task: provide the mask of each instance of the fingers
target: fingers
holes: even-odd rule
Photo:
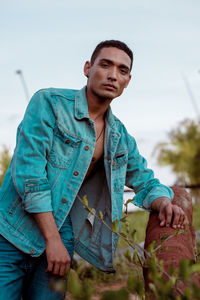
[[[173,212],[171,203],[169,203],[168,205],[167,203],[166,210],[166,227],[170,227],[172,219]]]
[[[175,230],[177,227],[180,227],[179,221],[180,219],[180,208],[178,206],[174,206],[173,208],[174,212],[174,216],[172,226]]]
[[[160,226],[164,226],[169,227],[171,223],[172,215],[172,207],[171,203],[166,204],[163,208],[162,206],[159,213],[159,218],[161,222],[160,221]]]
[[[61,264],[59,270],[59,272],[56,272],[58,273],[54,275],[64,276],[66,272],[70,269],[70,265],[71,261],[70,257],[69,257],[66,263]]]
[[[48,269],[47,267],[46,272],[51,272],[53,275],[64,276],[66,272],[70,269],[70,264],[71,260],[70,257],[69,257],[66,262],[60,263],[56,262],[52,263],[54,262],[49,262],[48,265]]]
[[[167,203],[167,204],[160,207],[159,217],[160,221],[160,226],[164,226],[168,227],[172,226],[175,229],[184,229],[186,224],[186,217],[184,212],[180,206],[174,205],[170,203]]]
[[[64,276],[67,270],[66,264],[65,266],[64,264],[60,266],[60,269],[59,276]]]
[[[54,275],[59,276],[64,276],[66,271],[66,270],[70,269],[70,265],[71,259],[69,254],[61,239],[57,240],[56,242],[52,242],[52,239],[48,239],[46,243],[46,257],[48,264],[48,268],[47,266],[46,272],[50,272]]]
[[[174,217],[172,227],[176,229],[176,228],[180,229],[178,228],[184,229],[186,223],[186,219],[184,211],[182,210],[183,209],[177,206],[175,204],[173,208],[174,210]]]
[[[60,264],[59,263],[55,263],[54,266],[52,274],[57,275],[61,274],[60,273]]]
[[[165,226],[166,223],[165,214],[162,212],[159,213],[159,218],[161,222],[160,221],[160,226],[163,226],[161,227]]]
[[[46,270],[46,272],[52,272],[53,270],[53,266],[54,266],[53,262],[48,262],[48,266]]]

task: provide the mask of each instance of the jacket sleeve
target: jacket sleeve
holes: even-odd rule
[[[46,172],[47,158],[52,144],[53,136],[53,131],[55,124],[55,113],[53,101],[48,90],[40,90],[33,96],[26,110],[23,120],[18,129],[17,142],[13,157],[12,167],[11,171],[14,185],[19,195],[22,200],[24,209],[30,213],[35,213],[52,211],[51,196],[51,191]]]
[[[151,205],[154,200],[159,197],[166,197],[172,200],[174,195],[173,191],[168,187],[160,183],[158,179],[154,178],[154,174],[152,170],[147,168],[147,163],[144,157],[141,156],[138,150],[136,142],[134,138],[127,133],[127,140],[129,149],[128,160],[126,179],[126,186],[127,186],[133,189],[136,195],[133,201],[134,204],[138,206],[149,210],[151,209]]]

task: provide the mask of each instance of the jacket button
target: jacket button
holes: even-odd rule
[[[66,203],[67,201],[66,197],[65,199],[64,197],[62,200],[62,203]]]
[[[8,213],[11,217],[13,213],[10,211]]]
[[[64,142],[67,144],[71,143],[70,142],[70,139],[68,139]]]
[[[73,175],[74,174],[76,176],[80,175],[79,174],[79,172],[78,171],[74,171]]]
[[[89,146],[85,146],[84,148],[86,151],[89,150]]]
[[[33,248],[31,248],[30,251],[31,254],[35,254],[35,249]]]

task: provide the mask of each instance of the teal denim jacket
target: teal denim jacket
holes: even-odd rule
[[[105,221],[110,227],[113,220],[120,220],[122,214],[124,185],[133,189],[136,195],[132,203],[149,210],[152,202],[157,197],[164,196],[173,199],[173,193],[171,189],[161,184],[158,179],[154,178],[153,171],[146,168],[146,160],[140,155],[134,138],[128,134],[125,127],[112,113],[110,107],[107,111],[104,150],[104,158],[97,168],[93,175],[84,180],[93,155],[96,139],[94,123],[89,117],[85,91],[85,86],[82,90],[59,89],[52,88],[41,90],[34,94],[28,106],[23,120],[18,128],[16,146],[12,160],[0,190],[0,233],[20,250],[33,256],[39,256],[45,249],[45,241],[32,214],[52,211],[59,231],[66,217],[70,213],[72,221],[75,239],[75,249],[84,258],[102,270],[109,272],[113,272],[113,257],[117,242],[117,236],[110,231],[84,209],[82,203],[75,197],[78,193],[81,197],[86,194],[91,208],[92,206],[98,215],[101,209]]]

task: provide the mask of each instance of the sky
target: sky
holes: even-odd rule
[[[0,108],[0,147],[6,145],[12,153],[15,145],[16,128],[23,117],[28,101],[25,95],[20,77],[15,70],[22,70],[28,90],[30,96],[39,89],[51,87],[79,89],[86,84],[86,79],[83,74],[83,66],[86,60],[90,59],[91,54],[97,44],[103,40],[110,39],[118,39],[124,41],[133,50],[134,56],[132,75],[132,80],[122,96],[113,100],[112,107],[113,111],[125,125],[130,133],[136,138],[141,154],[147,158],[149,167],[153,168],[156,176],[165,184],[171,185],[176,180],[169,167],[159,167],[156,161],[155,147],[158,142],[168,141],[167,133],[178,125],[185,118],[197,119],[200,108],[200,40],[199,36],[200,28],[200,1],[196,0],[132,0],[116,1],[75,0],[71,1],[63,0],[38,0],[30,1],[0,0]],[[189,95],[183,77],[188,81],[197,105],[198,109],[195,109]]]

